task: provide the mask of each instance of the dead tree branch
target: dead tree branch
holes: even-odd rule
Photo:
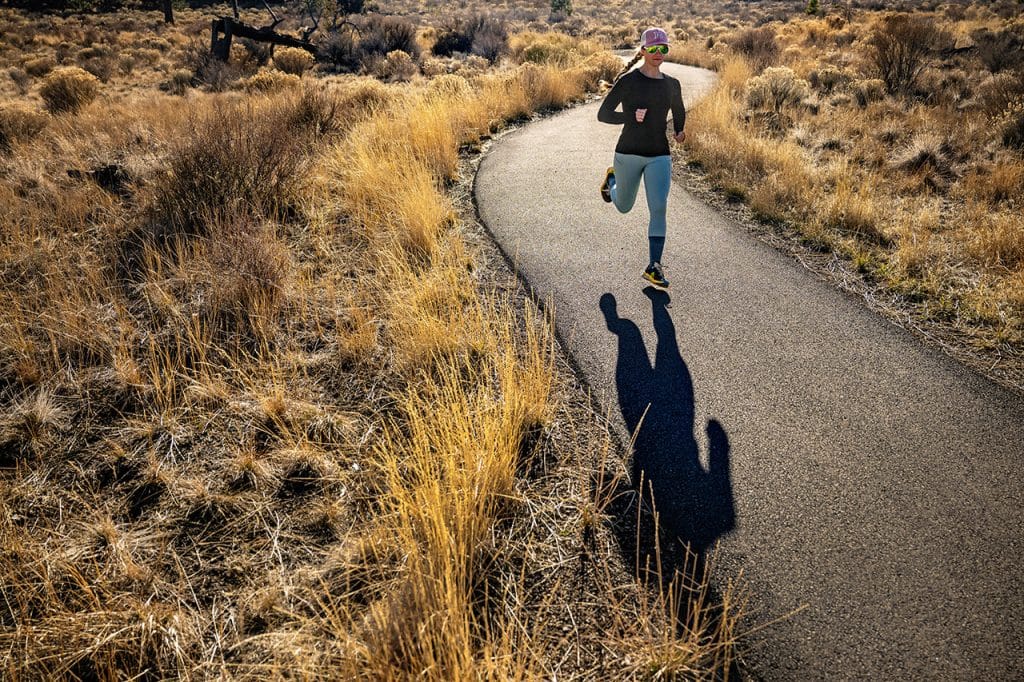
[[[211,53],[217,58],[223,61],[229,60],[231,42],[234,37],[245,38],[259,42],[299,48],[308,52],[315,57],[318,52],[317,48],[306,39],[301,39],[274,31],[273,26],[256,28],[229,17],[221,17],[212,21],[211,34]]]

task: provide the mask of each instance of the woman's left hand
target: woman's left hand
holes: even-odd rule
[[[676,143],[683,143],[686,137],[685,131],[680,131],[679,133],[674,135],[673,138]]]

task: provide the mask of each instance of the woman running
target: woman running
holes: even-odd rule
[[[614,165],[608,169],[601,187],[601,195],[605,202],[613,202],[621,213],[628,213],[634,205],[641,178],[643,179],[650,216],[648,231],[650,250],[650,261],[643,274],[644,279],[660,287],[668,287],[661,264],[666,232],[666,210],[671,177],[671,157],[666,132],[667,113],[672,112],[675,142],[682,143],[684,139],[685,110],[679,80],[660,72],[660,67],[669,49],[667,32],[660,28],[649,28],[643,32],[637,54],[619,75],[598,112],[598,121],[624,126],[615,149]],[[629,70],[642,58],[643,64],[633,72]],[[621,103],[622,111],[615,111]]]

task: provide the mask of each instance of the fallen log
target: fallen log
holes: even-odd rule
[[[308,41],[277,32],[271,27],[256,27],[250,26],[231,17],[220,17],[212,21],[211,34],[211,54],[222,61],[228,61],[232,39],[238,37],[266,43],[299,48],[305,50],[316,57],[318,52],[317,47]]]

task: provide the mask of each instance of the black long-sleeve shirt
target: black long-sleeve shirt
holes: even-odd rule
[[[650,78],[637,69],[622,76],[607,95],[598,112],[598,120],[605,123],[624,125],[615,152],[652,157],[670,154],[665,128],[669,111],[671,111],[676,135],[683,130],[685,122],[685,109],[682,99],[679,80],[665,74],[660,78]],[[643,123],[637,123],[635,116],[635,110],[647,108]],[[622,112],[615,111],[621,102]]]

